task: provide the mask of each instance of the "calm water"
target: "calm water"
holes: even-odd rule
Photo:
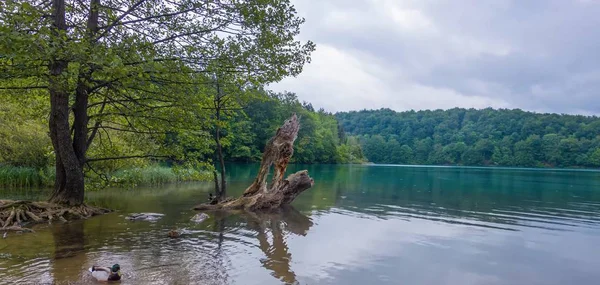
[[[194,224],[188,219],[196,213],[188,209],[206,198],[212,185],[199,183],[132,190],[115,189],[87,194],[89,202],[119,210],[114,213],[64,225],[40,226],[34,234],[12,234],[0,241],[0,283],[14,284],[94,284],[85,270],[91,266],[120,263],[124,277],[121,284],[542,284],[600,284],[600,172],[584,171],[378,166],[292,166],[291,171],[307,168],[317,184],[294,201],[294,208],[270,215],[215,215],[201,224]],[[230,190],[239,193],[249,184],[256,173],[256,166],[230,165]],[[127,221],[123,216],[133,212],[158,212],[167,215],[157,222]],[[2,191],[0,197],[36,198],[40,191]],[[167,231],[178,227],[185,234],[179,239],[168,239]]]

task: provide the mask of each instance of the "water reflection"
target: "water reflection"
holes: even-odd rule
[[[292,255],[287,243],[289,235],[306,236],[310,228],[313,224],[309,217],[303,214],[290,205],[276,211],[256,213],[248,212],[239,212],[213,211],[209,212],[213,220],[212,229],[216,234],[216,240],[217,248],[215,256],[218,260],[220,256],[228,254],[223,248],[224,243],[227,242],[226,231],[234,232],[236,236],[230,237],[235,241],[245,235],[250,236],[254,236],[263,255],[259,259],[262,266],[269,271],[271,275],[285,284],[299,284],[295,272],[291,269]],[[249,231],[253,232],[251,235],[243,234],[235,231]]]
[[[86,254],[84,254],[86,242],[84,232],[84,221],[75,221],[77,222],[65,223],[60,223],[50,227],[54,243],[54,251],[52,260],[50,262],[51,274],[55,280],[80,280],[83,273],[79,270],[73,270],[72,268],[74,264],[82,265],[88,263]]]
[[[305,236],[310,228],[313,224],[309,218],[290,206],[275,212],[267,213],[244,213],[243,215],[248,223],[248,227],[256,231],[260,248],[266,257],[261,259],[262,266],[269,270],[273,276],[288,284],[298,284],[295,273],[291,268],[292,255],[288,247],[286,240],[286,236],[291,233],[297,235]],[[272,238],[269,243],[269,236]]]

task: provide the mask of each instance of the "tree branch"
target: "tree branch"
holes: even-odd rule
[[[147,0],[140,0],[131,7],[126,11],[119,16],[114,22],[104,28],[106,29],[96,37],[96,41],[97,40],[101,38],[107,34],[115,25],[125,17],[135,10],[135,9],[146,1]]]
[[[182,37],[198,34],[213,32],[218,31],[229,23],[230,22],[226,22],[214,28],[210,29],[200,30],[194,31],[187,33],[178,34],[153,42],[154,45]]]
[[[171,156],[150,155],[149,155],[136,155],[132,156],[122,156],[114,157],[94,158],[89,158],[85,161],[88,162],[93,162],[111,160],[129,159],[136,158],[170,158]]]
[[[162,132],[146,131],[142,131],[134,129],[125,129],[107,126],[99,126],[98,128],[125,132],[141,134],[164,134],[167,132]]]
[[[100,27],[100,29],[112,28],[113,27],[117,26],[121,26],[129,24],[136,23],[153,19],[162,17],[166,17],[175,16],[193,11],[197,9],[198,8],[191,8],[189,9],[177,12],[158,15],[156,15],[144,18],[139,18],[135,20],[128,21],[122,22],[117,24],[118,20],[114,22],[110,25]]]
[[[100,126],[102,121],[101,120],[97,120],[95,123],[94,127],[87,141],[87,148],[89,148],[98,131],[98,129]],[[100,110],[99,113],[101,113],[103,112],[107,102],[107,101],[106,97],[105,100],[103,102]]]

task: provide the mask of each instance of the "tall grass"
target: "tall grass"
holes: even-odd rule
[[[110,175],[110,184],[113,186],[130,186],[146,185],[155,186],[170,183],[189,181],[210,181],[212,177],[210,172],[206,171],[201,171],[193,169],[180,169],[176,170],[172,168],[163,166],[153,165],[153,166],[130,168],[116,171]]]
[[[7,188],[21,188],[44,187],[53,186],[55,174],[51,169],[37,169],[29,167],[19,167],[3,165],[0,165],[0,187]]]
[[[190,181],[208,181],[212,180],[212,172],[187,168],[176,169],[168,167],[155,165],[145,167],[129,168],[116,171],[108,175],[109,181],[105,186],[122,187],[132,187],[144,185],[151,186],[156,186],[171,183]],[[32,188],[49,187],[54,186],[55,172],[53,167],[39,170],[31,167],[20,167],[5,165],[0,165],[0,188]],[[99,184],[98,177],[88,177],[86,183],[92,190]]]

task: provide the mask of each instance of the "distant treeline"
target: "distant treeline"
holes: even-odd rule
[[[451,165],[483,166],[488,165],[534,167],[600,167],[600,118],[593,116],[546,114],[528,112],[517,109],[513,110],[488,108],[483,110],[455,108],[448,110],[435,110],[398,112],[388,109],[343,112],[335,114],[346,134],[353,136],[359,140],[364,154],[369,161],[376,163]]]

